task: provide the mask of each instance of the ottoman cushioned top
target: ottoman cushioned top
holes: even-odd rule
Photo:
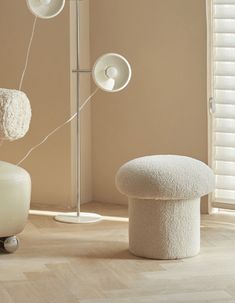
[[[214,175],[212,170],[207,165],[200,161],[189,157],[173,155],[155,155],[138,158],[124,164],[118,171],[116,177],[116,185],[120,192],[132,198],[153,199],[165,200],[190,199],[198,198],[205,195],[214,190]]]

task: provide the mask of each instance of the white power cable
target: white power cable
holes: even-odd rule
[[[82,110],[87,104],[90,100],[90,98],[91,98],[96,94],[99,89],[100,88],[96,88],[96,89],[89,98],[87,98],[79,108],[79,112],[83,111]]]
[[[28,158],[31,153],[36,149],[47,141],[47,139],[63,127],[70,122],[77,116],[77,112],[70,117],[70,118],[60,125],[53,130],[39,143],[31,148],[26,154],[17,164],[18,165],[19,165]],[[95,94],[96,94],[99,89],[98,87],[84,102],[79,108],[79,114],[81,111]]]
[[[33,24],[32,30],[29,42],[28,48],[27,50],[25,63],[24,68],[22,72],[19,84],[19,90],[21,90],[25,74],[27,69],[30,53],[32,43],[35,31],[36,25],[37,17],[35,17]],[[2,147],[2,144],[3,146],[5,140],[1,139],[0,140],[0,147]]]
[[[60,125],[50,132],[42,141],[31,148],[26,154],[17,164],[18,165],[19,165],[28,158],[31,153],[36,149],[47,141],[49,137],[50,137],[59,130],[69,123],[76,117],[77,117],[77,112],[70,117],[70,118]],[[23,82],[27,68],[29,60],[30,52],[35,31],[36,27],[37,17],[35,17],[33,24],[32,30],[26,55],[26,58],[24,68],[21,75],[19,86],[19,90],[21,90]],[[96,94],[99,89],[97,88],[84,102],[79,109],[79,114],[81,111],[95,94]],[[3,142],[0,142],[0,146],[1,146]]]
[[[19,85],[19,90],[21,90],[25,74],[27,69],[30,53],[32,43],[35,31],[36,25],[37,17],[35,17],[33,24],[32,32],[31,35],[27,51],[26,55],[26,59],[25,64],[21,77]]]

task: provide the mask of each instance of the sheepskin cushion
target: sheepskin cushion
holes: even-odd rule
[[[31,117],[31,108],[30,103],[25,93],[21,91],[9,89],[0,88],[0,139],[5,140],[15,140],[24,137],[27,132],[29,128]]]
[[[154,155],[135,159],[123,165],[116,174],[116,185],[120,192],[128,196],[134,198],[167,200],[194,199],[205,195],[214,190],[214,175],[211,169],[207,165],[200,161],[189,157],[173,155]]]

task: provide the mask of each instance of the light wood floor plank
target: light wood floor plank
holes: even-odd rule
[[[202,245],[201,254],[196,257],[183,260],[166,261],[150,260],[135,257],[128,250],[128,224],[126,207],[99,203],[90,203],[82,207],[86,210],[101,213],[106,219],[100,223],[84,225],[74,225],[55,222],[52,217],[31,215],[24,231],[19,237],[21,241],[21,248],[14,254],[8,255],[0,254],[0,303],[117,303],[188,302],[211,302],[230,303],[235,302],[235,214],[218,214],[210,216],[202,216],[201,232],[202,236]]]

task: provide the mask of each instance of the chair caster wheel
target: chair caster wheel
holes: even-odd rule
[[[8,253],[12,253],[16,251],[18,249],[19,245],[19,241],[16,236],[12,236],[8,237],[0,239],[0,244],[2,251]]]

